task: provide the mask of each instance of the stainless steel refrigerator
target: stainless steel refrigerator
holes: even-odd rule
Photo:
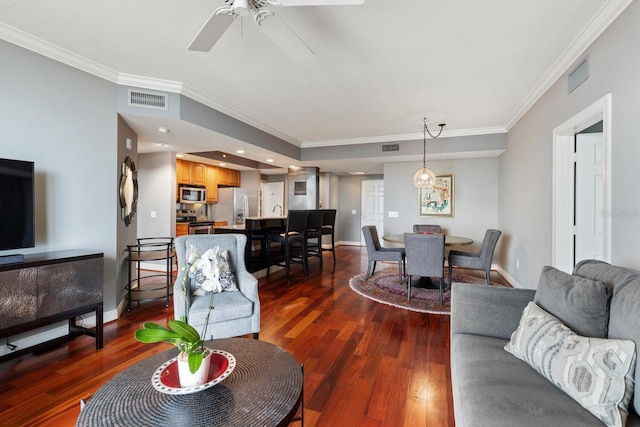
[[[238,224],[244,224],[244,218],[250,216],[252,213],[249,208],[249,200],[246,189],[241,188],[218,188],[218,201],[215,207],[214,219],[216,220],[227,221],[229,225]],[[254,216],[257,212],[253,212]]]

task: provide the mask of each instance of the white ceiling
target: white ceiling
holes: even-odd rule
[[[294,63],[248,19],[236,20],[209,53],[187,51],[187,47],[204,22],[224,0],[1,0],[0,5],[0,38],[39,52],[115,82],[179,92],[303,148],[347,144],[422,139],[422,118],[426,115],[432,124],[446,122],[445,136],[506,132],[554,80],[559,78],[626,5],[629,0],[407,0],[403,1],[367,0],[359,6],[270,7],[316,54],[304,63]],[[139,135],[141,153],[156,150],[189,151],[234,149],[243,143],[183,122],[164,122],[157,118],[124,116]],[[325,171],[374,171],[372,164],[329,162],[314,162]],[[269,155],[283,168],[293,161],[246,144],[247,156],[262,161]],[[166,135],[157,133],[158,125],[171,129]],[[156,142],[166,142],[168,147],[160,148]]]

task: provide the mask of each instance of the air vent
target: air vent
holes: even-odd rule
[[[385,144],[387,145],[382,145],[382,152],[395,152],[399,151],[399,144]]]
[[[589,75],[589,56],[587,56],[569,73],[568,78],[568,93],[570,93],[574,90],[581,84],[588,79]]]
[[[129,89],[128,105],[146,108],[165,110],[168,110],[168,95],[161,93],[145,91],[135,90]]]

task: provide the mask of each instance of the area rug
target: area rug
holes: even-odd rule
[[[406,277],[400,285],[398,275],[398,271],[389,269],[377,272],[365,281],[366,273],[358,274],[349,280],[350,287],[357,293],[374,301],[408,310],[426,313],[449,315],[451,307],[451,295],[448,286],[449,281],[445,270],[445,283],[444,304],[440,306],[439,289],[428,289],[412,286],[411,293],[411,300],[407,302],[407,288]],[[487,284],[485,279],[459,273],[453,272],[453,282]],[[434,278],[433,283],[437,285],[440,279]],[[418,282],[416,277],[414,283]]]

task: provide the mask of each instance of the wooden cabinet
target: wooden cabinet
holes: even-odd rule
[[[237,170],[233,170],[229,169],[228,172],[228,184],[226,185],[233,187],[240,187],[241,175],[240,171]]]
[[[64,342],[84,334],[96,337],[96,349],[102,349],[103,342],[103,254],[80,251],[57,251],[44,253],[26,255],[23,264],[0,265],[0,298],[4,307],[0,312],[0,338],[6,338],[67,319],[70,327],[68,334],[30,347],[21,348],[2,356],[0,360],[4,360]],[[96,330],[90,330],[75,324],[76,317],[89,312],[96,312]]]
[[[176,233],[175,235],[176,237],[189,234],[188,233],[188,223],[177,223],[176,226]]]
[[[176,159],[176,175],[177,183],[180,184],[205,185],[205,175],[206,165],[179,159]]]
[[[207,166],[205,171],[206,199],[207,203],[217,203],[218,199],[218,188],[217,171],[215,166]]]

